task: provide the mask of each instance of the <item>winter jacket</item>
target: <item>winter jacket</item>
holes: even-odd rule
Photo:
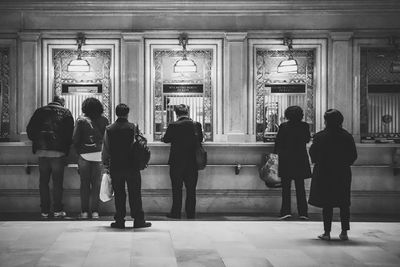
[[[47,105],[39,108],[35,111],[27,126],[27,131],[28,137],[32,142],[32,150],[34,154],[38,150],[44,150],[59,151],[68,155],[72,139],[74,123],[72,115],[70,111],[57,102],[52,102]]]

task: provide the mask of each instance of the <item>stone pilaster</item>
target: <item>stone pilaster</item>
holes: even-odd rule
[[[344,119],[343,127],[351,133],[353,130],[353,123],[360,123],[352,121],[353,115],[353,75],[352,60],[353,56],[352,49],[352,40],[353,32],[332,32],[330,35],[330,45],[331,49],[330,54],[329,78],[328,91],[328,108],[335,108],[342,112]]]
[[[227,138],[227,142],[244,142],[248,140],[248,112],[250,112],[248,102],[247,71],[247,43],[246,41],[247,33],[242,33],[226,33],[225,40],[225,60],[224,95],[224,134]]]
[[[144,87],[144,39],[142,33],[122,33],[122,46],[121,61],[122,65],[121,72],[121,86],[120,101],[116,101],[119,102],[126,103],[130,108],[129,120],[139,124],[141,131],[147,134],[147,130],[150,126],[145,123],[151,121],[144,118],[145,110],[147,107],[145,99],[146,99]]]
[[[17,107],[18,113],[17,133],[21,135],[21,139],[26,139],[26,127],[29,121],[29,120],[36,108],[47,103],[42,103],[42,91],[40,87],[40,58],[39,54],[40,48],[40,33],[32,32],[20,32],[18,35],[18,63],[17,68],[18,72]]]

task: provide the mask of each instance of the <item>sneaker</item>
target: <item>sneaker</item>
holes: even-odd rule
[[[44,219],[48,219],[49,217],[49,213],[41,213],[41,218]]]
[[[99,213],[97,212],[92,212],[92,219],[99,219]]]
[[[54,212],[54,218],[62,218],[66,217],[66,212],[64,211],[60,211],[58,212]]]
[[[330,234],[324,233],[318,236],[318,238],[322,240],[329,241],[330,241],[331,237],[330,238]]]
[[[349,240],[347,233],[342,233],[339,235],[339,239],[343,241],[345,241]]]
[[[81,219],[88,219],[89,217],[88,212],[81,212],[80,216],[78,217]]]
[[[141,221],[143,222],[137,223],[135,221],[133,228],[144,228],[151,227],[152,223],[151,225],[151,222]]]
[[[121,229],[125,229],[125,223],[123,222],[112,222],[110,226],[111,226],[111,228]]]
[[[278,219],[282,220],[286,220],[292,217],[292,215],[288,214],[282,216]]]
[[[305,216],[299,216],[300,221],[301,220],[305,220],[303,221],[308,220],[309,220],[309,217]]]

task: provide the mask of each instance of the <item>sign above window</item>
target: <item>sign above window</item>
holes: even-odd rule
[[[269,94],[274,93],[289,94],[293,94],[306,93],[306,85],[304,84],[265,84],[266,93]]]
[[[102,84],[78,84],[80,83],[73,84],[69,84],[63,83],[62,86],[62,93],[72,93],[76,94],[83,93],[83,94],[88,93],[102,93]]]
[[[163,84],[163,93],[197,93],[195,94],[203,93],[203,84]]]

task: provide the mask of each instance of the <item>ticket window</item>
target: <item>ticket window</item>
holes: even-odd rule
[[[70,110],[75,120],[82,114],[82,104],[86,98],[93,97],[97,99],[103,104],[102,84],[71,84],[63,83],[62,86],[62,92],[61,96],[65,99],[65,107]]]
[[[399,52],[393,48],[361,48],[360,92],[360,122],[361,142],[394,143],[392,142],[400,143],[400,67]]]
[[[215,70],[213,66],[214,55],[214,49],[208,48],[192,48],[187,53],[187,58],[194,63],[194,67],[188,72],[180,72],[175,69],[176,64],[183,58],[181,48],[172,46],[152,50],[152,79],[153,101],[153,130],[153,139],[158,142],[165,133],[169,124],[177,119],[174,110],[174,106],[181,104],[186,104],[189,108],[189,114],[190,118],[202,124],[205,141],[212,141],[214,137],[213,128],[213,94],[215,83]]]
[[[77,57],[77,51],[73,48],[57,48],[49,50],[49,55],[51,52],[51,62],[52,72],[49,76],[49,81],[54,80],[50,85],[53,91],[51,95],[61,95],[65,100],[65,107],[70,110],[75,121],[82,113],[82,104],[85,99],[91,97],[97,98],[103,105],[104,113],[102,114],[112,122],[112,105],[114,81],[111,79],[113,71],[112,49],[106,49],[98,48],[90,50],[82,50],[81,57],[89,63],[90,67],[88,71],[72,71],[68,69],[68,65]]]
[[[314,67],[315,49],[297,49],[292,51],[294,59],[296,59],[298,66],[297,72],[287,73],[278,73],[277,68],[280,63],[289,57],[289,52],[286,50],[277,50],[262,48],[255,49],[255,74],[256,96],[256,141],[273,142],[279,129],[279,125],[286,120],[284,116],[284,112],[287,107],[296,105],[302,107],[304,114],[304,119],[310,126],[311,134],[315,133],[316,126],[315,123],[315,94]]]

